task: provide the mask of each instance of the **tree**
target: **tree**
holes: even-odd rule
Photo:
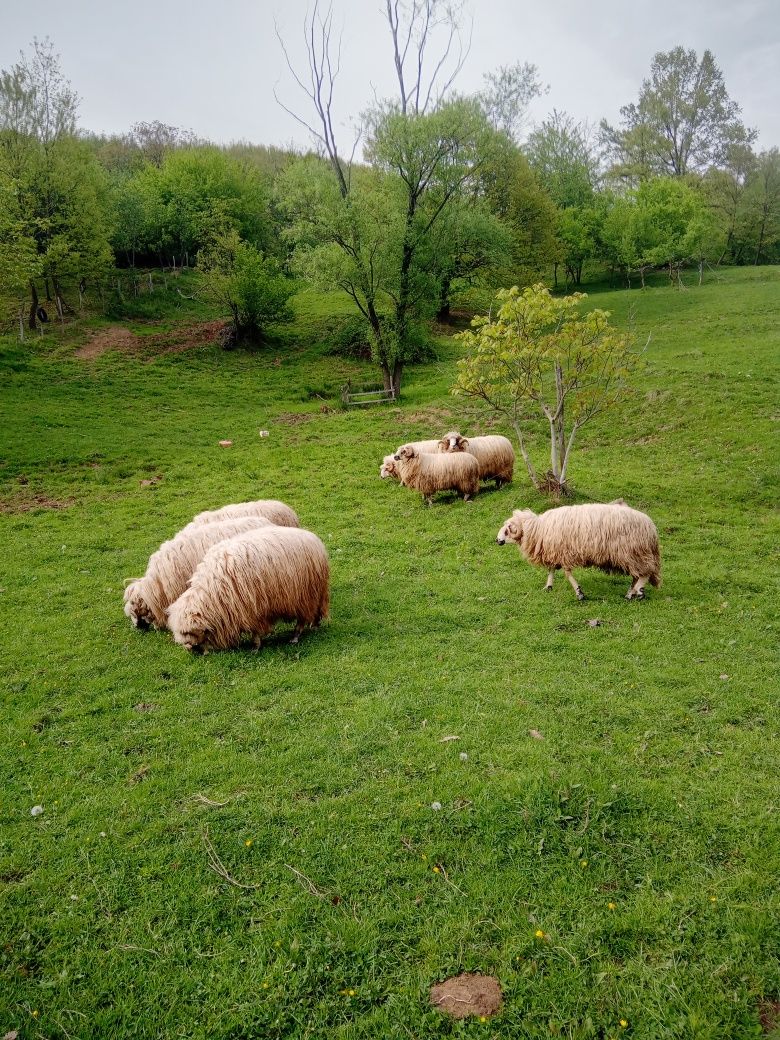
[[[599,180],[599,163],[591,129],[587,123],[578,122],[566,113],[555,110],[529,137],[525,149],[531,166],[555,203],[560,209],[591,205]]]
[[[241,239],[234,229],[220,236],[200,254],[198,269],[202,292],[209,299],[229,312],[231,320],[231,330],[225,346],[265,342],[269,326],[289,321],[293,316],[287,303],[294,290],[292,283],[284,277],[275,261],[262,255],[255,247]]]
[[[334,132],[333,113],[334,86],[339,67],[339,51],[334,56],[331,41],[331,13],[321,19],[317,5],[303,27],[309,63],[309,80],[297,74],[288,58],[288,66],[315,113],[312,123],[292,113],[311,132],[327,161],[336,192],[326,187],[318,173],[315,199],[300,179],[299,171],[291,172],[282,193],[299,236],[296,240],[302,267],[333,275],[334,283],[347,290],[369,325],[374,355],[381,369],[385,388],[399,392],[404,367],[416,349],[420,321],[436,310],[441,294],[436,270],[423,261],[434,256],[436,244],[459,199],[468,197],[481,161],[480,145],[490,128],[477,100],[443,99],[464,59],[455,8],[442,0],[386,0],[385,13],[390,33],[399,93],[398,100],[376,104],[365,117],[367,136],[365,154],[373,172],[365,176],[341,157]],[[323,206],[320,215],[305,214],[299,203],[306,196]],[[437,33],[445,37],[438,53],[432,44]]]
[[[616,162],[615,172],[621,176],[640,181],[655,173],[681,177],[692,172],[702,173],[712,166],[721,166],[726,160],[729,149],[739,142],[749,143],[756,138],[755,131],[745,129],[739,117],[741,109],[728,95],[722,73],[708,49],[699,60],[695,51],[678,46],[668,52],[657,52],[653,59],[650,77],[643,82],[638,101],[621,108],[622,127],[617,130],[602,120],[602,139],[612,152]]]
[[[52,287],[59,317],[67,307],[63,293],[65,283],[82,285],[85,280],[97,280],[110,261],[110,215],[106,178],[90,147],[74,136],[78,99],[59,68],[59,60],[50,43],[35,41],[31,58],[25,57],[10,70],[0,73],[0,149],[15,198],[20,241],[35,244],[35,261],[21,261],[19,271],[27,271],[30,297],[29,327],[36,328],[39,300],[36,278],[43,276]]]
[[[473,319],[471,329],[458,337],[467,354],[458,362],[459,374],[452,393],[480,400],[492,414],[504,416],[514,430],[533,485],[558,495],[567,492],[567,471],[576,434],[585,424],[614,404],[627,389],[628,378],[640,359],[632,347],[630,336],[611,327],[608,312],[596,309],[582,314],[579,306],[586,296],[579,293],[556,299],[541,283],[521,291],[516,287],[498,292],[500,305],[496,315]],[[548,423],[550,443],[550,469],[542,479],[538,475],[527,445],[528,427],[536,425],[541,416]]]
[[[485,83],[483,90],[477,94],[477,98],[492,126],[517,144],[528,120],[528,108],[531,102],[549,89],[544,87],[538,77],[538,68],[533,63],[519,63],[509,66],[501,66],[496,70],[483,76]]]
[[[29,290],[29,286],[42,271],[35,241],[24,218],[16,182],[9,172],[7,159],[0,153],[0,297],[9,296],[18,302],[19,330],[20,338],[24,339],[24,300]]]
[[[776,148],[760,153],[757,160],[755,172],[750,184],[748,206],[754,217],[756,229],[755,251],[753,261],[754,265],[758,264],[762,256],[771,262],[777,259],[777,252],[780,241],[780,151]]]

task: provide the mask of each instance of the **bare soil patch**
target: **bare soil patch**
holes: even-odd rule
[[[17,514],[39,509],[50,509],[57,510],[69,508],[73,503],[75,499],[68,499],[58,500],[42,494],[38,494],[27,497],[17,497],[9,499],[0,500],[0,513]]]
[[[501,987],[495,977],[472,973],[463,973],[431,987],[430,998],[432,1006],[456,1019],[462,1019],[470,1016],[489,1017],[495,1014],[501,1009],[503,1002]]]
[[[87,342],[76,351],[74,356],[81,359],[93,360],[110,351],[115,351],[127,354],[137,355],[148,361],[156,357],[167,354],[178,353],[201,346],[218,342],[225,323],[221,320],[205,322],[184,323],[164,332],[145,335],[139,334],[123,326],[115,325],[92,332]]]

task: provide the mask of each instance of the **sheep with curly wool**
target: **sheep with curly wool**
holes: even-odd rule
[[[223,541],[207,552],[191,579],[189,586],[168,610],[168,623],[176,642],[192,652],[199,653],[238,646],[244,634],[250,635],[257,650],[278,621],[296,622],[292,643],[296,643],[305,626],[317,627],[329,612],[329,561],[324,545],[312,532],[296,528],[268,527]]]
[[[580,601],[585,596],[571,571],[577,567],[596,567],[608,573],[625,574],[631,576],[631,585],[626,596],[628,600],[644,598],[644,586],[649,583],[660,588],[660,551],[656,527],[650,517],[620,501],[607,504],[585,504],[553,508],[539,515],[529,510],[515,510],[499,531],[497,541],[500,546],[512,541],[529,562],[549,570],[545,589],[551,590],[555,571],[562,568]]]
[[[185,530],[199,524],[210,523],[249,516],[259,516],[264,517],[279,526],[290,527],[300,527],[300,520],[293,509],[279,500],[257,500],[227,505],[215,510],[205,511],[197,514]]]
[[[508,438],[498,435],[490,435],[471,438],[465,438],[455,430],[445,435],[438,443],[438,450],[445,453],[468,452],[476,458],[479,465],[480,478],[484,480],[493,479],[498,487],[512,481],[515,459],[513,447]]]
[[[171,539],[163,543],[149,559],[145,575],[130,582],[124,591],[124,612],[137,628],[145,630],[152,626],[162,630],[167,627],[166,610],[184,591],[197,566],[211,547],[227,538],[254,530],[274,526],[270,520],[258,516],[239,518],[188,526]]]
[[[404,445],[398,449],[394,457],[403,484],[420,492],[430,506],[432,502],[432,496],[438,491],[446,491],[450,490],[463,495],[465,502],[479,491],[479,467],[475,458],[467,453],[443,454],[421,453],[411,445]]]

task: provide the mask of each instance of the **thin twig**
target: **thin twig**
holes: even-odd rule
[[[207,829],[204,829],[202,837],[207,853],[209,860],[209,867],[217,874],[230,884],[242,890],[253,890],[262,887],[258,884],[245,884],[238,881],[230,875],[226,868],[220,859],[209,837]]]
[[[298,879],[301,883],[303,887],[313,895],[319,898],[326,898],[326,893],[317,888],[317,887],[308,877],[298,870],[290,865],[285,863],[284,865],[286,869],[290,870]]]

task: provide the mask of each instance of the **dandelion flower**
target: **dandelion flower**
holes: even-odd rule
[[[710,902],[714,903],[715,902],[716,902],[717,897],[713,896],[710,896]]]
[[[619,1021],[620,1026],[625,1029],[628,1025],[628,1021],[625,1019],[621,1018]]]
[[[580,866],[585,869],[588,865],[588,860],[584,859],[580,861]]]
[[[263,982],[262,984],[262,988],[264,989],[268,989],[269,988],[269,984],[267,982]]]
[[[487,1017],[485,1016],[480,1016],[480,1020],[479,1018],[480,1023],[486,1023],[487,1021]]]
[[[253,843],[254,842],[250,839],[245,841],[245,846],[247,847],[251,847]]]
[[[437,865],[436,865],[432,868],[434,872],[439,873],[441,872],[441,868]]]
[[[608,905],[608,909],[611,910],[615,910],[617,905],[613,902],[609,902]]]
[[[348,994],[350,996],[354,996],[356,993],[357,992],[353,989],[349,989]]]
[[[542,929],[537,929],[535,933],[535,937],[541,939],[545,938],[545,934]]]

